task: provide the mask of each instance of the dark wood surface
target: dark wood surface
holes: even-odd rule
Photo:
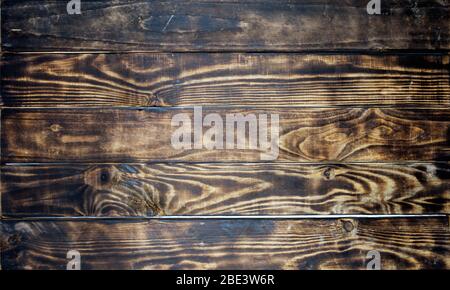
[[[240,162],[261,161],[261,150],[215,149],[175,149],[171,143],[171,137],[178,126],[171,127],[171,119],[176,114],[184,113],[189,115],[193,124],[193,109],[64,109],[22,110],[6,109],[2,113],[2,161],[7,163],[16,162],[119,162],[163,160],[168,161],[233,161]],[[268,114],[279,114],[280,123],[279,152],[278,160],[309,162],[322,161],[369,161],[449,161],[450,119],[450,109],[417,109],[413,110],[368,108],[324,109],[309,108],[297,109],[277,109],[263,110],[249,109],[203,108],[203,115],[218,113],[225,120],[226,114]]]
[[[342,214],[450,214],[450,167],[449,163],[387,164],[343,164],[327,165],[321,164],[222,164],[142,164],[5,166],[1,172],[3,216],[11,218],[52,216],[57,217],[86,216],[110,217],[139,216],[214,215],[265,215]]]
[[[2,60],[1,94],[4,106],[13,107],[78,107],[111,106],[238,106],[281,107],[300,106],[347,106],[351,105],[366,106],[391,106],[396,105],[407,106],[450,107],[449,55],[445,54],[431,54],[361,55],[357,54],[332,55],[316,54],[232,53],[137,53],[129,54],[115,53],[108,54],[4,54]]]
[[[368,1],[360,0],[270,1],[266,0],[238,1],[213,1],[207,0],[185,1],[83,1],[82,15],[68,15],[65,0],[43,2],[32,0],[2,0],[2,45],[5,50],[15,51],[70,50],[144,50],[199,51],[223,50],[232,51],[281,51],[370,49],[370,50],[393,49],[450,49],[449,0],[412,1],[406,0],[383,1],[382,15],[368,15],[366,8]]]
[[[5,0],[1,1],[0,154],[0,269],[66,269],[68,250],[79,250],[83,269],[366,269],[369,250],[381,252],[381,269],[450,269],[450,55],[450,0],[402,0],[382,1],[382,15],[366,15],[367,0],[260,0],[116,1],[82,0],[82,15],[67,15],[66,0]],[[174,149],[171,145],[171,117],[182,112],[192,117],[192,106],[203,106],[204,115],[217,112],[224,120],[227,114],[280,114],[280,152],[275,161],[261,161],[261,150]]]
[[[450,232],[447,218],[420,218],[418,219],[356,219],[280,220],[213,220],[161,221],[151,220],[121,221],[114,220],[104,221],[1,221],[2,257],[3,269],[65,269],[68,261],[65,256],[69,250],[77,250],[81,255],[81,269],[247,269],[250,264],[252,269],[366,269],[367,253],[372,250],[380,252],[382,269],[441,269],[450,267]]]

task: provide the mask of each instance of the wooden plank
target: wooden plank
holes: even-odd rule
[[[224,133],[222,138],[217,134],[217,140],[224,140],[224,149],[216,149],[211,147],[214,137],[207,138],[206,133],[210,126],[203,127],[204,143],[195,148],[189,141],[184,148],[174,147],[170,140],[188,140],[189,135],[193,144],[194,109],[41,109],[4,109],[2,115],[1,150],[4,163],[23,162],[121,162],[160,161],[225,162],[249,162],[267,160],[307,162],[330,161],[362,162],[381,161],[450,161],[450,110],[357,108],[333,109],[328,108],[278,109],[263,110],[253,109],[203,108],[203,112],[196,115],[205,117],[210,114],[217,114],[224,128],[216,130]],[[260,141],[254,149],[248,149],[248,143],[244,149],[236,149],[236,138],[232,141],[233,129],[227,129],[226,123],[227,115],[232,116],[240,113],[245,117],[254,117],[253,128],[262,129],[264,122],[256,121],[262,116],[267,115],[268,138],[268,147],[262,147]],[[276,132],[276,114],[279,118],[279,146],[276,146],[276,134],[271,138],[271,131]],[[186,118],[182,126],[178,123],[170,124],[176,114],[176,119],[181,116]],[[187,133],[183,138],[176,138],[179,132]],[[242,141],[248,140],[248,131],[243,138],[237,138]],[[227,146],[227,133],[232,146]],[[240,123],[244,126],[249,126],[244,122]]]
[[[34,217],[108,216],[112,217],[135,216],[215,215],[272,215],[337,214],[450,214],[450,163],[390,164],[344,164],[336,165],[298,164],[244,164],[143,164],[3,166],[1,175],[3,216],[11,218]]]
[[[83,1],[80,15],[69,15],[66,9],[67,0],[38,1],[34,0],[4,0],[2,4],[2,44],[4,49],[12,51],[91,50],[134,50],[199,51],[224,50],[233,51],[283,51],[369,49],[450,49],[450,5],[448,0],[438,0],[416,1],[402,0],[382,1],[382,15],[368,15],[366,7],[368,0],[351,0],[275,1],[261,0],[243,1],[239,0],[217,1],[206,0],[186,1],[134,1],[130,0],[108,1]]]
[[[177,54],[157,53],[134,53],[127,54],[5,54],[2,58],[1,94],[5,106],[16,107],[160,106],[222,105],[227,106],[342,106],[355,105],[450,106],[449,55],[406,54],[402,55],[332,55],[312,54],[210,53],[181,53]]]
[[[374,250],[380,252],[382,269],[450,269],[450,234],[446,217],[435,218],[368,219],[268,220],[239,220],[165,221],[154,220],[146,221],[121,221],[113,220],[91,221],[2,221],[2,269],[65,269],[68,262],[66,255],[69,250],[77,250],[81,255],[81,269],[285,269],[366,269],[366,265],[371,259],[366,258],[368,252]]]

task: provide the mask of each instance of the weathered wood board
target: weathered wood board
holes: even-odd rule
[[[279,114],[279,146],[272,146],[269,150],[253,149],[240,149],[234,144],[234,150],[226,146],[226,135],[233,131],[223,123],[223,138],[216,136],[218,140],[224,140],[224,149],[205,149],[209,141],[204,136],[202,149],[196,149],[189,143],[187,148],[175,149],[172,139],[176,131],[180,129],[194,142],[194,109],[29,109],[25,110],[5,109],[2,113],[2,123],[1,142],[2,162],[8,163],[17,162],[125,162],[162,160],[167,161],[215,161],[219,162],[230,161],[242,162],[261,161],[264,154],[270,151],[277,161],[315,162],[320,161],[370,162],[375,161],[448,161],[450,154],[450,109],[407,109],[354,108],[336,109],[310,108],[296,109],[272,109],[268,110],[246,109],[204,108],[198,115],[206,116],[212,113],[218,114],[225,124],[226,116],[240,113],[244,116],[252,115],[256,118],[267,114],[268,139],[269,143],[278,138],[271,138],[272,125],[277,126],[273,114]],[[190,127],[181,127],[189,123],[176,123],[172,126],[172,118],[180,113],[190,118]],[[206,126],[202,133],[206,131],[210,127]]]
[[[255,220],[209,220],[165,221],[151,220],[55,221],[1,221],[2,269],[65,269],[69,260],[66,256],[68,251],[75,250],[81,254],[80,264],[82,269],[244,269],[256,269],[366,269],[368,252],[374,250],[380,252],[382,269],[441,269],[450,267],[450,232],[447,218],[357,219]]]
[[[272,163],[250,164],[237,163],[233,164],[148,164],[68,165],[4,166],[1,174],[3,216],[10,218],[92,216],[102,217],[204,215],[212,216],[225,215],[235,216],[248,215],[287,215],[322,214],[450,214],[450,165],[446,163],[390,164],[276,164]]]
[[[63,54],[4,54],[2,60],[1,96],[5,107],[78,107],[111,106],[246,106],[272,107],[313,106],[391,106],[395,105],[408,106],[450,107],[450,73],[449,58],[448,54],[407,54],[387,55],[329,54],[221,53],[151,53]]]
[[[189,1],[136,1],[130,0],[108,1],[82,1],[81,15],[69,15],[66,8],[67,0],[44,1],[26,0],[4,0],[2,4],[2,48],[9,51],[114,50],[203,51],[280,51],[335,50],[446,49],[450,49],[450,5],[448,0],[411,1],[407,0],[383,1],[381,15],[369,15],[366,8],[368,1],[360,0],[270,1],[266,0],[238,1],[203,0]]]
[[[82,269],[367,269],[370,250],[381,253],[381,269],[450,269],[450,0],[402,0],[382,1],[381,15],[367,15],[367,0],[187,0],[140,1],[126,0],[82,0],[81,15],[67,15],[67,0],[5,0],[1,2],[0,133],[0,269],[66,269],[68,250],[80,251]],[[259,137],[254,149],[235,148],[238,138],[249,143],[249,130]],[[189,147],[174,146],[176,132],[189,139]],[[240,123],[226,124],[227,117],[242,114]],[[222,134],[210,135],[213,124]],[[212,149],[211,144],[222,144],[225,149]],[[193,106],[202,111],[196,119]],[[246,132],[239,138],[236,127]],[[260,147],[267,141],[271,149]],[[268,150],[276,155],[267,159]],[[262,128],[266,116],[268,129]],[[269,140],[260,139],[267,132]],[[274,129],[279,118],[279,131]]]

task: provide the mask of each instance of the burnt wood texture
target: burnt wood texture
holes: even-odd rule
[[[367,0],[252,0],[197,0],[181,1],[81,0],[81,15],[67,15],[67,0],[1,0],[0,129],[0,269],[66,269],[69,249],[81,252],[81,269],[367,269],[369,251],[379,251],[382,269],[450,269],[450,0],[404,0],[382,1],[381,15],[367,15]],[[279,151],[274,159],[262,160],[263,149],[231,149],[226,147],[226,116],[237,114],[257,117],[267,114],[270,140],[272,114],[279,114]],[[174,115],[184,114],[192,123],[186,131],[194,142],[194,107],[203,106],[202,115],[217,114],[223,119],[223,150],[207,148],[212,140],[203,138],[201,148],[175,148],[172,143]]]
[[[449,163],[387,164],[277,164],[271,163],[249,164],[163,164],[64,165],[5,166],[1,174],[3,216],[12,218],[53,216],[58,217],[84,216],[97,217],[204,215],[263,215],[348,214],[450,214],[450,167]]]
[[[187,161],[194,162],[217,161],[256,162],[261,160],[261,153],[269,151],[258,149],[237,149],[236,143],[233,149],[206,149],[204,145],[202,149],[175,149],[171,144],[174,131],[181,126],[172,126],[171,120],[175,115],[186,114],[191,120],[189,135],[193,138],[194,109],[49,109],[4,109],[2,115],[2,161],[7,163],[18,162],[116,162],[153,161]],[[219,114],[224,122],[228,114],[235,115],[240,113],[245,116],[252,115],[256,117],[266,114],[270,128],[271,114],[279,114],[279,151],[276,161],[326,162],[343,161],[369,162],[374,161],[448,161],[450,156],[450,109],[405,109],[355,108],[335,109],[313,108],[291,109],[246,109],[206,108],[202,110],[204,116],[213,113]],[[224,123],[222,131],[227,130]],[[226,137],[224,131],[224,144]]]
[[[207,0],[185,1],[134,1],[130,0],[114,1],[82,1],[82,15],[67,15],[66,6],[68,1],[62,0],[47,1],[31,0],[2,0],[2,46],[9,51],[113,50],[192,51],[290,51],[347,49],[374,50],[422,49],[450,49],[450,24],[448,20],[450,5],[448,0],[437,0],[419,1],[401,0],[383,1],[382,14],[369,16],[366,9],[368,1],[360,0],[271,1],[267,0],[213,1]]]
[[[443,54],[356,55],[348,54],[340,55],[267,53],[152,53],[64,54],[3,54],[2,63],[1,96],[6,107],[84,107],[107,106],[215,106],[302,107],[351,106],[419,106],[450,107],[449,55]]]
[[[67,262],[66,255],[68,250],[76,249],[80,252],[82,269],[245,269],[256,269],[366,269],[366,253],[375,249],[381,253],[383,269],[441,269],[450,267],[450,232],[447,218],[411,218],[409,219],[341,219],[277,220],[245,220],[131,221],[2,221],[2,261],[12,269],[65,269]]]

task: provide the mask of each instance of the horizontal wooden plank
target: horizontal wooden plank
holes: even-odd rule
[[[116,220],[94,221],[1,221],[2,269],[66,269],[68,251],[79,251],[81,269],[301,269],[365,269],[373,257],[366,258],[369,251],[379,251],[382,269],[450,269],[450,236],[448,220],[443,218],[362,219],[282,220],[221,220],[189,221],[120,221]]]
[[[425,163],[404,165],[396,164],[346,164],[334,165],[294,164],[274,164],[268,163],[240,164],[145,164],[4,166],[1,173],[3,217],[36,217],[107,216],[111,217],[132,216],[223,215],[272,215],[335,214],[450,214],[450,165],[446,163]]]
[[[162,161],[223,162],[227,161],[248,162],[267,160],[307,162],[330,161],[362,162],[381,161],[450,161],[450,110],[356,108],[335,109],[327,108],[279,109],[261,110],[255,109],[203,108],[202,112],[194,113],[193,109],[9,109],[2,110],[1,152],[3,163],[24,162],[112,162]],[[256,149],[249,149],[248,141],[242,149],[237,149],[237,139],[242,142],[249,139],[248,131],[243,137],[232,140],[234,129],[224,120],[229,119],[229,124],[236,126],[231,117],[238,114],[254,120],[246,123],[244,119],[239,123],[245,128],[252,124],[253,131],[268,142],[258,142]],[[211,126],[207,125],[203,127],[203,144],[199,129],[193,137],[194,123],[203,124],[200,120],[203,115],[218,122],[213,126],[218,136],[208,135]],[[212,147],[215,137],[222,141],[224,150]],[[267,118],[267,135],[257,130],[264,128],[264,114]],[[276,114],[279,119],[279,139],[276,134]],[[185,147],[181,148],[178,140],[186,141]],[[183,119],[182,123],[172,121]],[[200,119],[194,120],[195,115]]]
[[[401,0],[383,1],[381,15],[369,15],[366,8],[368,0],[351,0],[275,1],[261,0],[243,1],[239,0],[215,1],[207,0],[185,1],[134,1],[130,0],[108,1],[82,0],[81,15],[69,15],[66,8],[68,1],[64,0],[39,1],[33,0],[3,0],[2,5],[2,44],[4,49],[12,51],[75,50],[138,50],[193,51],[219,50],[290,51],[347,49],[450,49],[450,5],[448,0],[437,0],[417,1]]]
[[[133,53],[124,54],[3,54],[2,61],[1,94],[5,106],[18,107],[161,106],[223,105],[228,106],[333,106],[366,105],[439,106],[450,107],[449,55],[443,55],[350,55],[227,53],[223,54],[211,53],[200,54],[194,53],[167,54],[163,53]]]

